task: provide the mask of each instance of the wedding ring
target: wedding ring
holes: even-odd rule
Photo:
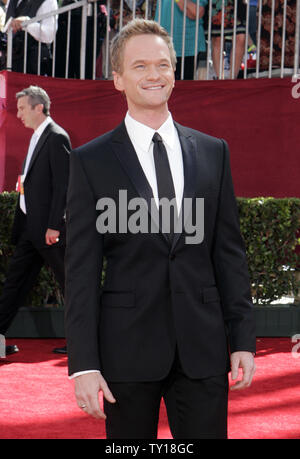
[[[59,242],[59,238],[56,238],[56,242]]]
[[[88,406],[84,405],[81,405],[80,408],[82,409],[84,409]]]

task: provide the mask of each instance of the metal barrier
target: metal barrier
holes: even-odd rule
[[[274,0],[257,0],[256,9],[251,8],[250,0],[192,0],[106,0],[104,13],[99,1],[95,0],[81,0],[60,8],[47,14],[37,16],[23,23],[24,37],[24,55],[23,72],[27,73],[28,55],[28,26],[33,23],[39,23],[41,28],[45,18],[53,17],[57,34],[51,45],[51,66],[47,75],[52,76],[70,77],[70,67],[74,52],[71,37],[73,26],[72,19],[75,12],[80,13],[80,28],[80,42],[76,49],[80,63],[80,69],[74,77],[83,79],[87,78],[87,52],[92,60],[92,69],[88,78],[111,78],[109,59],[109,44],[113,35],[131,19],[137,16],[156,20],[163,25],[168,24],[170,36],[180,38],[177,53],[180,57],[180,78],[184,79],[187,57],[193,60],[193,79],[254,78],[293,75],[299,74],[300,6],[300,0],[283,0],[279,3]],[[13,32],[8,28],[7,36],[6,69],[13,69]],[[62,47],[64,51],[64,73],[57,75],[58,54],[62,55]],[[40,41],[38,47],[38,57],[37,74],[41,74],[41,64],[42,46]],[[64,43],[61,42],[61,18],[64,18]],[[100,54],[102,58],[101,72],[96,72]],[[100,6],[102,10],[102,29],[99,31],[99,22]],[[189,49],[194,41],[193,53],[187,51],[186,47],[189,42]],[[255,38],[250,28],[254,21],[255,27]]]

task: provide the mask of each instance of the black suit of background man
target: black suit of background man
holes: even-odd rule
[[[66,194],[68,183],[70,142],[68,134],[59,126],[51,120],[42,133],[34,150],[23,186],[26,206],[26,216],[20,208],[20,195],[17,203],[12,231],[12,241],[16,247],[10,263],[5,284],[2,289],[0,300],[0,334],[4,335],[20,307],[24,305],[27,296],[34,284],[42,266],[46,262],[52,269],[63,294],[64,288],[65,214]],[[46,233],[49,228],[59,233],[58,241],[50,245],[46,243]]]

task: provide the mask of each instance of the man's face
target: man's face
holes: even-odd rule
[[[124,91],[127,99],[129,112],[133,113],[137,110],[142,111],[149,109],[156,109],[162,107],[166,107],[174,85],[174,70],[171,63],[170,53],[167,45],[163,39],[156,35],[149,35],[145,34],[131,37],[125,45],[123,56],[123,69],[122,73],[118,73],[114,72],[114,81],[116,89],[120,91]]]
[[[35,129],[38,123],[39,118],[40,120],[41,111],[43,107],[40,103],[34,107],[31,106],[29,102],[29,97],[27,96],[23,96],[25,97],[20,97],[17,101],[17,118],[18,118],[23,122],[24,126],[28,128]]]

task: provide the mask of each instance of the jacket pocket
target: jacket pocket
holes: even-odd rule
[[[203,303],[215,302],[219,302],[220,300],[220,296],[217,287],[211,287],[207,288],[204,288],[202,292],[202,299]]]
[[[130,308],[135,306],[135,296],[133,292],[111,292],[103,291],[101,299],[101,303],[103,307],[122,308]]]

